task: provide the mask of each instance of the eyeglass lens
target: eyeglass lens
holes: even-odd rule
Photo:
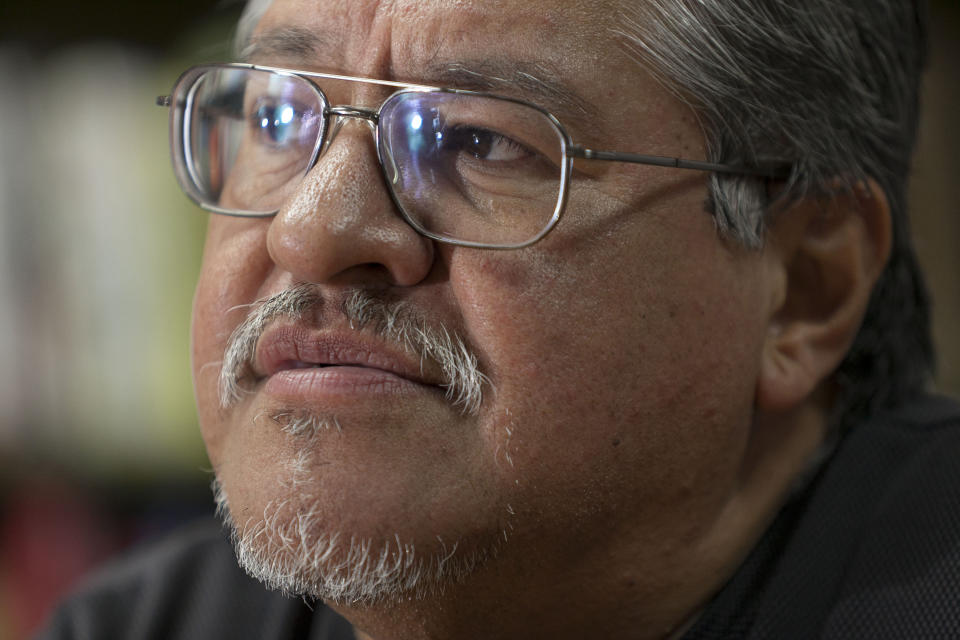
[[[523,244],[535,238],[554,222],[565,178],[564,137],[551,118],[531,105],[467,92],[406,90],[391,95],[379,111],[377,148],[387,185],[402,213],[415,228],[444,239],[503,246]],[[320,151],[329,118],[326,114],[326,97],[303,77],[247,68],[211,67],[184,78],[175,90],[174,141],[177,172],[186,191],[203,206],[230,213],[251,215],[275,213],[294,192]],[[319,86],[328,91],[321,77]]]

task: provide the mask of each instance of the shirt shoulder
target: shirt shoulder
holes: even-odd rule
[[[301,600],[270,591],[238,568],[231,546],[219,524],[211,518],[194,524],[158,542],[130,553],[98,571],[58,608],[38,638],[42,640],[69,638],[91,640],[122,638],[144,640],[174,640],[200,638],[261,638],[265,640],[295,638],[326,640],[352,639],[349,623],[321,604],[309,605]]]
[[[689,638],[817,638],[842,639],[960,638],[960,405],[946,398],[925,397],[857,426],[843,438],[808,488],[786,506],[738,572],[712,602]]]
[[[838,536],[848,553],[833,575],[832,605],[820,631],[823,638],[868,638],[878,640],[908,637],[960,638],[960,407],[946,398],[929,398],[870,423],[853,434],[843,459],[852,472],[840,474],[823,490],[851,495],[824,501],[835,506],[824,514],[841,520],[825,531],[850,526],[847,536]],[[854,518],[841,519],[842,510],[853,510]]]

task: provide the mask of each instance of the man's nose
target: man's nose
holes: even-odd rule
[[[267,248],[275,264],[299,281],[357,286],[376,284],[411,286],[423,280],[431,269],[434,256],[433,242],[419,234],[402,219],[387,191],[377,159],[373,138],[362,121],[351,120],[344,123],[342,128],[294,193],[271,221],[267,237]]]

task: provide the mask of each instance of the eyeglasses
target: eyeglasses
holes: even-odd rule
[[[328,147],[347,119],[358,119],[371,126],[385,183],[401,216],[420,234],[441,242],[478,248],[511,249],[529,246],[544,237],[557,223],[567,203],[574,158],[625,162],[772,178],[786,177],[784,167],[753,168],[641,154],[591,150],[575,144],[555,117],[540,107],[521,100],[479,92],[242,64],[216,64],[190,68],[178,79],[170,95],[157,98],[158,105],[171,107],[170,134],[173,167],[183,191],[201,207],[215,213],[237,216],[270,216],[276,214]],[[352,97],[357,83],[397,89],[375,110],[331,103],[329,96]]]

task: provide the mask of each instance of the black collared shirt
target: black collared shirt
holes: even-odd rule
[[[960,638],[960,408],[950,400],[928,397],[861,425],[846,435],[812,481],[785,506],[741,567],[704,610],[683,640],[823,638],[840,640],[949,639]],[[162,640],[254,638],[260,640],[353,640],[350,624],[326,607],[268,591],[238,568],[231,548],[219,524],[210,519],[105,569],[59,609],[39,638]]]

